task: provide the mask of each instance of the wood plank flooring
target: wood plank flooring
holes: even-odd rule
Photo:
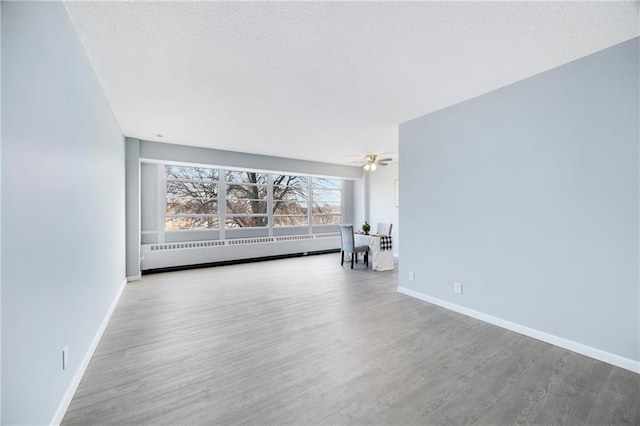
[[[354,270],[340,266],[339,254],[322,255],[143,276],[141,281],[128,284],[64,419],[63,425],[124,424],[222,424],[320,424],[451,425],[562,424],[571,425],[640,424],[640,375],[612,366],[397,293],[397,272],[373,272],[358,264]]]

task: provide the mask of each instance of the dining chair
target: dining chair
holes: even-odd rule
[[[353,225],[340,225],[341,243],[341,267],[344,263],[344,253],[351,253],[351,270],[354,266],[354,258],[357,264],[357,257],[358,253],[364,253],[364,258],[366,266],[368,267],[368,258],[369,246],[355,246],[355,241],[354,234]]]
[[[392,223],[384,223],[378,222],[377,227],[377,231],[376,233],[380,235],[391,235],[392,225]]]

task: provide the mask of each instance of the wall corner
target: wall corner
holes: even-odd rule
[[[125,142],[125,198],[126,220],[126,277],[134,277],[140,275],[140,188],[140,139],[126,137]]]

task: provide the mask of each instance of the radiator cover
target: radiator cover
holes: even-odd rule
[[[155,269],[238,260],[301,253],[338,249],[341,247],[340,240],[340,233],[329,233],[247,238],[156,244],[141,244],[141,271]]]

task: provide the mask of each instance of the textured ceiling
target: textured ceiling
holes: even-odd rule
[[[639,35],[639,4],[635,2],[610,3],[484,2],[81,2],[65,3],[125,135],[150,140],[345,164],[370,152],[397,154],[398,124],[514,82]]]

